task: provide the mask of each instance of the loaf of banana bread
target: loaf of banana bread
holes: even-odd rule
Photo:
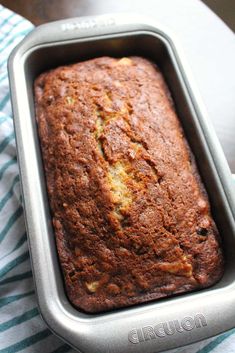
[[[217,229],[211,215],[208,198],[199,176],[194,158],[186,141],[166,84],[158,68],[148,60],[138,57],[120,58],[102,57],[71,65],[60,67],[42,74],[35,80],[35,106],[49,199],[52,215],[57,247],[67,294],[73,305],[87,312],[96,312],[124,307],[212,285],[221,277],[223,269],[223,258]]]

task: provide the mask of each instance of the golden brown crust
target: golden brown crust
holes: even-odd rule
[[[222,276],[223,261],[218,241],[218,232],[211,216],[208,199],[199,177],[195,163],[184,137],[182,129],[174,110],[168,90],[158,68],[148,61],[139,57],[117,59],[104,57],[56,69],[40,75],[35,84],[36,111],[50,202],[58,250],[68,295],[74,305],[88,312],[94,312],[127,306],[211,285]]]

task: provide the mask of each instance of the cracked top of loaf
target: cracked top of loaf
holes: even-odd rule
[[[201,182],[193,156],[188,146],[174,108],[168,89],[158,68],[148,60],[138,57],[120,58],[102,57],[71,65],[60,67],[40,75],[35,82],[35,95],[36,113],[48,191],[58,251],[68,297],[75,306],[88,312],[95,312],[128,306],[208,286],[216,282],[222,276],[223,262],[216,226],[211,216],[208,198]]]

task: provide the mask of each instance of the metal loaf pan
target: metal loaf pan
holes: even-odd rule
[[[25,207],[25,215],[33,270],[39,306],[42,316],[52,331],[80,351],[92,353],[157,352],[184,345],[218,334],[235,326],[235,271],[234,260],[235,238],[235,225],[234,221],[235,209],[230,172],[217,139],[209,122],[194,85],[181,50],[174,37],[152,20],[130,15],[107,15],[98,17],[77,18],[55,22],[38,27],[15,49],[9,60],[9,69],[11,92],[17,141],[18,156]],[[47,197],[33,102],[33,81],[41,72],[61,65],[84,60],[105,55],[120,57],[132,55],[139,55],[149,58],[159,65],[171,90],[179,116],[189,143],[197,161],[201,176],[208,192],[215,220],[221,234],[226,263],[224,275],[220,282],[210,288],[146,304],[95,315],[86,314],[75,309],[67,299],[57,256]]]

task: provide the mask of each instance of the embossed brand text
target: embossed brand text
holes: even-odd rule
[[[63,23],[61,27],[62,30],[65,31],[69,31],[78,29],[81,30],[86,30],[91,28],[102,27],[111,26],[115,24],[115,20],[112,18],[108,18],[104,17],[104,18],[95,19],[91,18],[88,18],[83,20],[71,22]]]
[[[199,328],[207,326],[206,318],[201,314],[197,314],[193,317],[189,317],[191,316],[184,317],[181,321],[177,320],[170,321],[157,323],[156,325],[152,326],[147,326],[140,328],[136,328],[131,330],[128,335],[128,339],[131,343],[136,344],[154,339],[159,338],[163,338],[177,333],[181,333],[184,331],[190,331],[195,328]]]

